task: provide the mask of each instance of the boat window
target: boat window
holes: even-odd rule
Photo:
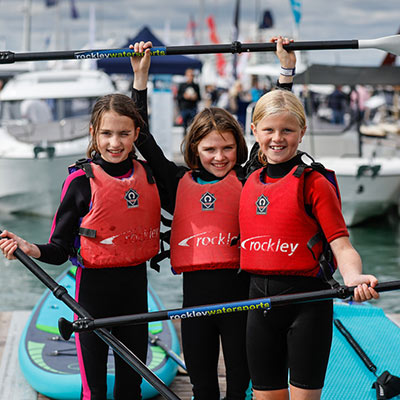
[[[20,104],[22,103],[19,101],[5,101],[1,102],[1,119],[5,121],[10,120],[14,120],[21,119]]]

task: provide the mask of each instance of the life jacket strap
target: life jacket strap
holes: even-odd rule
[[[95,238],[96,236],[96,230],[87,228],[79,227],[78,234],[81,236],[83,236],[91,238]]]

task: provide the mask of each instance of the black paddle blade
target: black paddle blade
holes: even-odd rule
[[[377,379],[377,381],[373,384],[372,388],[376,389],[377,400],[381,400],[390,399],[400,394],[400,378],[392,375],[388,371],[384,371]]]

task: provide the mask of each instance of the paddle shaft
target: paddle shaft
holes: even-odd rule
[[[0,51],[0,64],[5,64],[24,61],[39,61],[52,60],[75,59],[111,59],[124,57],[143,56],[144,53],[135,53],[130,48],[124,49],[79,50],[65,51],[43,52],[16,53],[9,51]],[[284,48],[289,51],[314,50],[328,50],[351,49],[374,48],[390,52],[400,55],[400,35],[394,35],[392,36],[368,40],[337,40],[315,41],[300,41],[294,42],[284,45]],[[190,55],[221,53],[228,53],[261,52],[276,51],[276,43],[243,43],[237,41],[227,44],[214,44],[198,45],[155,47],[151,49],[152,56],[180,55]]]
[[[235,312],[249,311],[257,309],[268,310],[274,306],[282,306],[290,304],[314,301],[321,301],[336,298],[346,298],[351,296],[354,291],[354,287],[349,287],[343,286],[336,289],[329,289],[318,291],[275,296],[268,298],[260,298],[235,302],[206,305],[176,309],[116,317],[103,318],[92,320],[77,320],[72,323],[64,320],[65,324],[69,324],[70,330],[77,332],[96,329],[100,327],[107,327],[125,325],[171,319],[180,319],[204,317]],[[400,289],[400,281],[393,281],[378,284],[375,288],[376,291],[381,292]]]
[[[368,369],[376,375],[377,368],[370,359],[351,334],[350,333],[344,326],[340,320],[338,319],[334,319],[334,324],[346,339],[359,356]]]
[[[131,351],[120,341],[106,329],[96,329],[94,332],[137,372],[144,378],[165,398],[169,400],[180,400],[174,393]],[[59,285],[37,264],[19,248],[14,253],[15,257],[39,279],[46,287],[50,289],[55,297],[63,302],[75,313],[82,318],[91,318],[90,314],[72,298],[64,287]]]

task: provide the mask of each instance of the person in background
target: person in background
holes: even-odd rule
[[[197,112],[198,105],[201,99],[200,90],[199,85],[194,82],[194,73],[193,69],[188,68],[185,72],[186,82],[181,83],[178,88],[177,96],[177,100],[178,106],[182,120],[184,131],[184,137],[186,134],[187,129]]]
[[[169,206],[165,208],[173,217],[170,244],[171,265],[175,273],[183,273],[183,308],[207,304],[243,300],[248,298],[249,282],[247,273],[239,272],[239,247],[230,243],[239,235],[238,216],[239,200],[244,178],[244,171],[241,165],[247,160],[247,148],[241,126],[231,114],[220,108],[212,107],[204,109],[196,115],[183,142],[184,158],[187,166],[179,166],[167,159],[148,130],[143,129],[137,144],[139,151],[148,162],[154,172],[156,178],[170,198]],[[182,340],[184,357],[196,400],[221,400],[218,379],[218,361],[221,341],[226,371],[227,387],[226,400],[245,400],[249,382],[245,342],[246,330],[246,312],[233,314],[182,320]],[[135,52],[145,52],[144,58],[131,58],[134,75],[133,98],[143,118],[147,122],[147,105],[146,90],[151,57],[148,50],[152,42],[131,44]],[[282,46],[290,41],[281,37],[274,37],[270,40],[277,43],[277,54],[283,67],[293,70],[296,62],[295,54],[286,52]],[[291,88],[294,76],[281,76],[279,82],[282,87]]]
[[[244,129],[246,122],[246,116],[247,106],[251,103],[252,99],[251,95],[249,91],[244,90],[243,86],[240,80],[236,80],[233,85],[229,92],[229,111],[236,116],[238,121]]]
[[[147,282],[146,261],[158,253],[159,247],[160,213],[160,197],[148,166],[136,160],[134,143],[138,136],[143,122],[131,98],[121,94],[112,94],[100,98],[94,106],[90,123],[91,140],[87,152],[89,160],[77,163],[63,185],[61,201],[54,219],[49,244],[32,244],[5,229],[1,235],[0,248],[7,259],[15,259],[13,253],[18,247],[28,255],[46,263],[60,265],[69,259],[77,266],[75,298],[79,304],[95,318],[99,318],[148,312],[147,299]],[[93,332],[75,333],[76,346],[82,383],[82,400],[105,400],[107,396],[107,370],[108,346]],[[115,370],[114,400],[141,399],[141,377],[118,355],[114,354]],[[111,332],[141,360],[146,363],[148,343],[148,329],[147,324],[111,328]]]
[[[345,113],[348,107],[349,101],[348,96],[342,91],[342,87],[340,85],[336,85],[334,91],[329,95],[328,100],[328,107],[330,107],[332,111],[332,118],[331,122],[334,124],[339,124],[343,125],[345,123],[344,118]]]
[[[356,86],[351,88],[350,97],[350,107],[353,115],[352,120],[358,122],[363,121],[366,109],[366,101],[370,98],[370,94],[366,87],[362,85],[354,85]]]
[[[355,286],[354,301],[362,301],[380,297],[374,289],[378,282],[376,276],[363,274],[361,258],[350,242],[349,236],[341,210],[338,188],[333,173],[329,174],[321,165],[307,166],[302,158],[304,153],[298,153],[298,147],[306,131],[306,118],[302,103],[293,93],[283,90],[274,90],[262,96],[256,105],[253,116],[252,130],[259,147],[258,158],[264,166],[251,174],[245,184],[241,195],[239,215],[241,250],[241,269],[250,274],[250,298],[264,298],[277,295],[328,289],[330,285],[322,277],[324,271],[320,264],[321,256],[331,254],[327,251],[330,247],[346,286]],[[294,400],[319,400],[321,395],[331,346],[333,307],[332,300],[289,305],[266,311],[256,310],[249,312],[247,326],[247,350],[251,380],[257,400],[286,400],[290,398]],[[288,371],[289,377],[290,393],[288,389]]]
[[[250,91],[251,97],[251,101],[254,102],[258,101],[259,98],[265,93],[263,89],[261,88],[259,83],[258,78],[255,74],[253,77],[252,75],[252,82]]]

